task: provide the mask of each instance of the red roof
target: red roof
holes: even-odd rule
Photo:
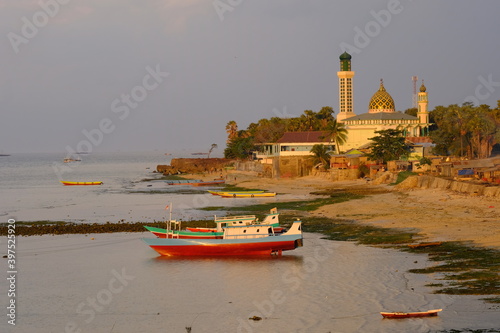
[[[406,140],[411,142],[414,143],[433,143],[433,141],[428,137],[423,136],[421,137],[406,137]]]
[[[302,143],[331,142],[327,132],[321,131],[309,131],[307,132],[285,132],[283,136],[276,143]],[[319,138],[324,137],[325,138]]]

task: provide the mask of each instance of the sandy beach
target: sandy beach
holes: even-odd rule
[[[382,193],[369,195],[363,198],[321,207],[311,214],[331,218],[339,218],[352,220],[381,227],[400,228],[410,228],[417,231],[428,241],[471,241],[480,246],[500,248],[500,200],[496,198],[486,198],[467,195],[446,190],[434,189],[406,189],[385,184],[374,185],[363,180],[333,182],[319,177],[310,176],[296,179],[278,179],[260,178],[250,172],[240,172],[234,171],[228,174],[227,183],[248,188],[259,188],[279,193],[293,194],[298,197],[310,197],[311,192],[328,189],[340,189],[344,188],[377,190]]]

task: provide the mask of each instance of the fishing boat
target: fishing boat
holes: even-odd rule
[[[230,256],[253,255],[267,255],[276,254],[281,255],[282,251],[292,250],[303,245],[303,241],[301,221],[294,221],[292,225],[288,231],[282,234],[275,234],[271,225],[261,225],[229,226],[225,227],[222,239],[191,239],[169,238],[144,238],[143,241],[162,256]]]
[[[178,238],[182,239],[186,238],[193,239],[215,239],[223,237],[223,232],[210,231],[196,232],[191,231],[187,230],[167,230],[167,229],[145,226],[145,228],[159,238]]]
[[[238,193],[226,192],[222,192],[218,195],[225,198],[245,198],[264,197],[272,197],[276,196],[277,193],[273,192],[253,193]]]
[[[183,179],[181,180],[166,180],[165,182],[169,185],[193,185],[191,184],[202,182],[202,180],[195,180]]]
[[[220,185],[225,183],[225,180],[221,179],[216,179],[212,181],[201,181],[190,184],[193,186],[207,186],[216,185]]]
[[[432,247],[439,246],[443,243],[441,242],[428,242],[430,243],[425,243],[411,244],[407,246],[414,249],[417,248],[421,248]]]
[[[86,182],[82,182],[64,181],[59,181],[63,184],[67,186],[72,185],[100,185],[104,183],[102,181]]]
[[[217,227],[213,228],[187,227],[186,230],[181,230],[180,226],[181,222],[173,220],[166,222],[167,226],[167,229],[145,226],[146,229],[155,235],[160,238],[186,238],[211,239],[222,238],[223,234],[223,229],[228,226],[262,225],[271,225],[275,234],[283,232],[284,228],[279,225],[279,215],[276,208],[273,208],[263,221],[259,222],[257,217],[254,215],[230,216],[226,217],[213,217]],[[177,226],[177,230],[172,230],[169,225]]]
[[[213,195],[219,195],[222,193],[240,194],[254,194],[263,193],[266,192],[262,190],[250,191],[233,191],[229,192],[219,191],[214,191],[208,190],[209,193]]]
[[[62,161],[65,163],[69,163],[72,162],[81,161],[81,159],[74,159],[70,158],[66,158]]]
[[[443,310],[441,309],[434,309],[436,310],[431,310],[423,312],[410,312],[406,313],[404,312],[380,312],[381,315],[385,318],[403,318],[420,317],[437,316],[439,312]]]

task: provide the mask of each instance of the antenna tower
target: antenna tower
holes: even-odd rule
[[[417,83],[418,77],[416,76],[412,76],[413,86],[413,108],[417,108],[418,107],[417,102],[417,96],[418,98],[417,91]]]

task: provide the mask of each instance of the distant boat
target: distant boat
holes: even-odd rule
[[[190,239],[168,238],[144,238],[143,241],[162,256],[227,256],[250,255],[267,255],[276,254],[281,255],[282,251],[292,250],[303,245],[303,238],[302,234],[301,221],[294,221],[292,225],[288,231],[282,234],[276,235],[271,225],[228,226],[224,228],[222,239]]]
[[[193,186],[205,186],[216,185],[220,185],[225,183],[225,180],[221,179],[216,179],[212,181],[202,181],[190,184]]]
[[[420,248],[431,247],[438,246],[442,244],[442,242],[430,242],[428,243],[424,243],[412,244],[408,245],[408,247],[413,248]]]
[[[443,310],[441,309],[434,309],[436,310],[431,310],[423,312],[407,312],[409,313],[401,312],[380,312],[381,315],[385,318],[395,318],[393,319],[403,318],[420,317],[437,316],[439,312]]]
[[[166,180],[165,182],[169,185],[193,185],[194,183],[198,183],[203,181],[201,180],[195,180],[184,179],[180,180]]]
[[[64,181],[59,181],[63,184],[67,186],[72,185],[100,185],[104,183],[102,181],[90,182],[82,182]]]
[[[0,157],[8,156],[12,156],[9,154],[0,154]]]
[[[198,153],[193,153],[190,155],[208,155],[208,153],[196,152]]]
[[[219,195],[222,193],[240,194],[252,194],[263,193],[266,192],[262,190],[250,191],[234,191],[230,192],[220,191],[214,191],[208,190],[209,193],[213,195]]]
[[[81,161],[81,159],[74,159],[70,158],[66,158],[62,161],[65,163],[73,162],[77,161]]]
[[[272,197],[276,196],[277,193],[273,192],[255,193],[240,193],[226,192],[222,192],[218,195],[225,198],[241,198],[268,197]]]

